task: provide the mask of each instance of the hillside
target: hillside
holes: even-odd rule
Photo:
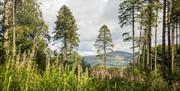
[[[123,68],[130,62],[132,58],[132,54],[127,52],[119,51],[116,51],[108,53],[108,57],[107,66],[110,67],[118,67]],[[85,60],[86,63],[91,65],[92,66],[98,65],[102,65],[102,60],[97,60],[95,55],[90,55],[92,56],[84,56]]]

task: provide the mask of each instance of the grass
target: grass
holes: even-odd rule
[[[71,65],[67,65],[65,69],[63,68],[62,64],[46,64],[46,68],[44,72],[39,72],[38,67],[35,63],[34,63],[32,58],[26,54],[18,54],[13,62],[13,58],[9,56],[7,59],[6,64],[0,66],[0,91],[169,91],[167,84],[161,77],[159,74],[154,75],[154,73],[150,73],[148,76],[142,72],[137,69],[132,70],[136,76],[141,78],[143,79],[139,81],[137,77],[136,80],[128,79],[128,74],[130,74],[129,69],[125,69],[123,73],[124,77],[119,76],[118,72],[123,71],[120,69],[109,69],[110,73],[114,73],[114,77],[110,78],[98,78],[94,76],[92,76],[91,72],[92,69],[87,68],[83,69],[82,65],[75,63]],[[93,68],[94,71],[94,69],[99,70],[98,68]],[[179,90],[173,89],[174,91],[178,91]]]

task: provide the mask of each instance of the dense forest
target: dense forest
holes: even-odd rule
[[[179,91],[180,89],[180,0],[122,0],[119,5],[117,19],[121,28],[126,27],[130,28],[131,32],[124,31],[123,35],[118,35],[123,37],[123,42],[132,42],[132,61],[125,68],[111,67],[107,66],[108,53],[113,51],[114,45],[110,28],[105,24],[99,27],[99,32],[94,45],[97,51],[96,56],[97,60],[103,61],[102,65],[91,66],[86,63],[84,58],[79,54],[78,49],[80,41],[78,32],[79,28],[75,18],[70,8],[66,5],[61,6],[56,16],[55,27],[52,34],[48,33],[50,32],[48,26],[45,21],[40,6],[37,0],[0,0],[0,91]],[[54,50],[47,44],[51,43],[62,46],[58,50]],[[157,40],[161,37],[160,44]],[[160,31],[162,36],[157,33]],[[87,31],[87,37],[89,32]]]

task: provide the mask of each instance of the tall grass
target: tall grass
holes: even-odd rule
[[[49,90],[54,91],[58,90],[68,91],[66,90],[75,91],[84,91],[84,89],[87,89],[88,91],[88,84],[91,78],[88,75],[88,71],[87,69],[84,73],[82,70],[82,68],[80,65],[76,64],[69,66],[68,64],[65,69],[65,71],[62,66],[60,63],[58,67],[57,64],[52,64],[53,65],[47,64],[46,66],[46,70],[42,73],[39,72],[38,69],[37,65],[33,62],[33,60],[30,55],[32,54],[28,53],[25,53],[23,54],[18,54],[16,57],[14,62],[11,56],[9,56],[5,59],[7,59],[5,65],[1,66],[0,69],[0,89],[4,91],[10,90],[11,91],[39,91],[43,90],[44,91]],[[76,71],[77,68],[77,73]]]
[[[47,62],[45,71],[43,72],[39,72],[38,67],[39,66],[35,64],[33,57],[30,52],[26,53],[21,54],[21,53],[17,54],[15,58],[10,55],[6,57],[6,62],[5,64],[0,66],[0,91],[169,91],[164,81],[160,78],[158,78],[159,76],[146,79],[148,80],[148,85],[143,81],[141,82],[137,80],[138,81],[130,80],[125,78],[119,77],[112,77],[111,79],[107,78],[97,78],[94,76],[92,76],[89,70],[91,70],[87,68],[85,69],[77,62],[73,64],[69,65],[68,65],[64,68],[62,64],[56,64],[58,63],[51,64]],[[137,73],[135,74],[141,75],[144,80],[145,76],[138,71],[134,71]],[[112,70],[111,68],[112,72],[116,72],[116,74],[119,74],[115,71],[119,71],[116,69]],[[49,57],[47,61],[50,61]],[[161,84],[157,84],[160,83],[161,81]],[[128,71],[124,72],[125,73]]]

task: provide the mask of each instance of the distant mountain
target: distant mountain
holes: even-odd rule
[[[126,67],[129,63],[130,61],[131,63],[132,57],[132,53],[125,52],[121,51],[116,51],[108,53],[107,64],[108,67],[118,67],[122,68]],[[97,60],[95,55],[91,56],[93,55],[89,56],[84,56],[85,60],[86,63],[91,65],[92,66],[99,65],[97,64],[102,65],[103,63],[103,61],[101,60]]]

